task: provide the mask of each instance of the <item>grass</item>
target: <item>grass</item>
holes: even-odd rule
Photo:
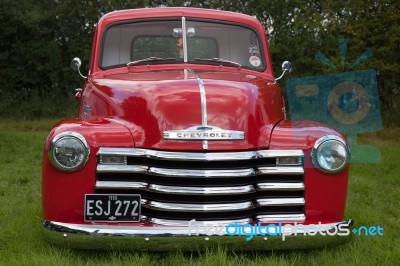
[[[51,127],[56,121],[52,120],[34,121],[19,121],[15,122],[2,120],[0,126],[0,265],[399,265],[400,259],[400,172],[399,155],[400,149],[399,128],[388,128],[379,133],[365,135],[359,138],[360,142],[374,145],[380,149],[382,154],[382,164],[361,164],[352,166],[350,180],[346,216],[354,219],[357,226],[370,226],[379,225],[384,228],[384,236],[369,237],[365,236],[357,236],[349,243],[332,248],[300,251],[233,252],[221,249],[199,252],[155,252],[81,251],[52,247],[45,243],[41,234],[41,212],[40,187],[42,151],[45,138]]]

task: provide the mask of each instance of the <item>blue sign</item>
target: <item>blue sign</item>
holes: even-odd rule
[[[287,82],[287,88],[290,116],[292,120],[313,120],[328,124],[346,135],[356,133],[374,132],[382,129],[382,123],[379,100],[378,89],[375,70],[366,70],[347,72],[332,74],[290,79]]]
[[[331,74],[289,79],[286,84],[290,115],[291,120],[312,120],[321,122],[331,126],[346,135],[350,145],[351,155],[351,161],[358,163],[379,163],[381,159],[380,151],[375,147],[368,145],[361,145],[357,143],[357,134],[362,133],[381,131],[382,125],[376,71],[372,69],[366,69],[366,70],[342,72]],[[342,68],[345,68],[345,60],[347,48],[347,40],[339,40],[340,55]],[[359,65],[372,56],[372,52],[369,48],[349,67],[352,68]],[[338,69],[324,54],[318,51],[315,58],[332,69]]]

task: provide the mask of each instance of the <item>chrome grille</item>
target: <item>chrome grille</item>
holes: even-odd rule
[[[142,213],[145,221],[161,224],[181,224],[191,220],[206,222],[218,221],[285,222],[301,222],[305,220],[304,210],[305,206],[305,199],[304,194],[305,188],[303,180],[304,172],[302,164],[304,153],[300,150],[267,150],[236,152],[210,152],[206,153],[172,152],[130,148],[100,148],[98,154],[98,161],[96,176],[95,192],[115,194],[120,193],[140,194],[142,198]]]

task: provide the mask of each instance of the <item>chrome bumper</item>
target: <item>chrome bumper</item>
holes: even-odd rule
[[[217,246],[225,247],[230,250],[258,250],[301,249],[313,248],[331,246],[346,242],[352,235],[350,229],[353,223],[351,219],[345,221],[328,224],[323,224],[330,232],[339,227],[349,229],[349,234],[345,236],[332,236],[327,234],[324,236],[319,233],[312,235],[305,235],[301,232],[296,235],[286,235],[284,241],[282,235],[272,236],[267,235],[263,236],[259,235],[255,236],[249,241],[245,239],[249,236],[233,236],[229,235],[225,232],[221,232],[217,235],[208,235],[195,230],[190,231],[188,227],[156,226],[146,227],[101,225],[75,224],[47,221],[44,222],[44,235],[48,243],[60,246],[81,249],[109,249],[156,250],[160,251],[175,250],[202,250],[211,248]]]

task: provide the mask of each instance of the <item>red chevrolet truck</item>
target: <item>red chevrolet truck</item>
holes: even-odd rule
[[[42,193],[44,234],[49,243],[68,247],[98,249],[117,248],[143,250],[200,249],[215,245],[223,245],[232,249],[273,249],[324,246],[345,240],[353,221],[344,219],[349,170],[349,146],[344,136],[326,125],[311,121],[291,121],[287,119],[284,99],[274,74],[264,28],[253,16],[224,11],[190,8],[148,8],[111,12],[101,18],[95,28],[87,77],[80,73],[80,59],[75,57],[71,64],[86,80],[75,96],[80,102],[79,115],[59,122],[50,132],[45,143],[42,170]],[[286,61],[283,65],[284,72],[290,71],[290,64]]]

